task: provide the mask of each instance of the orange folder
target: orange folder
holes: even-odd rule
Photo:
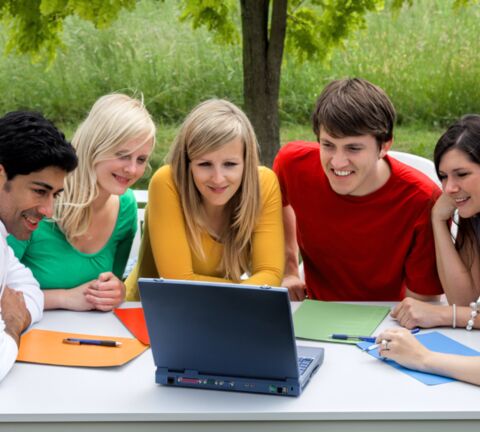
[[[141,342],[146,345],[150,345],[149,337],[147,329],[144,315],[143,308],[137,307],[139,308],[120,308],[114,309],[114,313],[130,332]]]
[[[24,362],[68,366],[95,367],[105,367],[120,366],[130,361],[145,351],[149,347],[144,345],[134,338],[125,338],[110,336],[102,336],[83,334],[78,334],[36,329],[33,329],[22,335],[21,339],[19,353],[17,357],[17,361]],[[65,338],[74,338],[104,340],[114,340],[122,343],[120,347],[111,347],[87,345],[75,345],[63,343]]]

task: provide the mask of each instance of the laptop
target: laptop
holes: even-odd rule
[[[156,383],[171,386],[273,394],[285,396],[298,396],[323,362],[324,352],[323,348],[297,346],[295,340],[288,291],[284,288],[162,279],[141,279],[138,283],[156,369]]]

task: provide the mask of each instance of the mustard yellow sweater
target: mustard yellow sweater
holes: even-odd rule
[[[223,277],[218,270],[223,251],[223,245],[214,240],[208,233],[202,233],[201,238],[205,259],[201,259],[194,254],[188,242],[183,213],[178,193],[172,177],[170,165],[165,165],[154,174],[149,186],[148,205],[144,230],[138,263],[126,281],[127,293],[127,300],[139,300],[137,281],[139,277],[162,277],[174,279],[212,281],[210,282],[232,282]],[[240,282],[245,284],[279,286],[283,277],[284,265],[284,239],[282,217],[282,204],[281,195],[277,179],[273,171],[265,167],[259,167],[261,211],[253,233],[250,277]]]

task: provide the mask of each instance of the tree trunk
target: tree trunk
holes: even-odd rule
[[[280,139],[279,134],[279,118],[278,105],[281,67],[283,55],[286,26],[287,8],[288,0],[240,0],[242,15],[244,93],[245,110],[253,125],[260,145],[262,163],[268,166],[272,166],[274,158],[279,148]],[[269,35],[269,6],[272,2],[270,30]]]

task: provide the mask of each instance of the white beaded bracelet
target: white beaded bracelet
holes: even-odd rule
[[[452,305],[453,309],[453,313],[452,328],[456,329],[456,304],[454,304]]]
[[[471,331],[474,325],[475,318],[477,317],[479,308],[480,306],[480,297],[479,297],[476,302],[471,302],[470,305],[471,310],[470,314],[470,318],[467,323],[466,328],[467,331]]]

